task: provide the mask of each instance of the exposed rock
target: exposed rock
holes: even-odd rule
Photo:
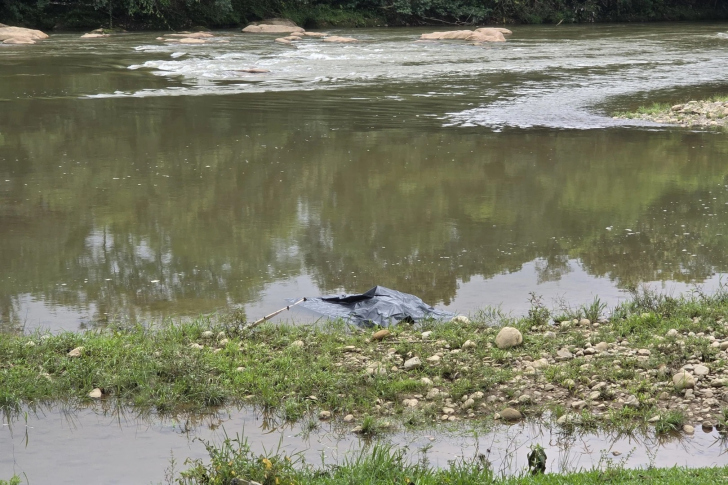
[[[47,39],[49,36],[41,31],[19,27],[4,26],[6,27],[0,27],[0,40],[5,44],[33,44],[39,40]]]
[[[422,365],[421,361],[418,357],[414,357],[412,358],[407,360],[404,364],[404,370],[406,371],[418,368]]]
[[[477,345],[471,340],[466,340],[468,341],[464,342],[461,348],[465,350],[473,348],[476,348]]]
[[[285,38],[277,38],[276,37],[275,42],[288,45],[292,44],[293,43],[289,40]]]
[[[426,33],[421,35],[420,39],[423,40],[468,40],[466,39],[474,33],[470,30],[460,30],[458,31],[452,31],[440,32]]]
[[[677,390],[693,388],[695,385],[695,378],[691,374],[684,370],[682,370],[673,376],[673,382]]]
[[[451,322],[455,323],[466,324],[471,324],[470,320],[467,316],[461,315],[457,315],[451,319]]]
[[[404,399],[402,402],[403,406],[408,407],[418,407],[416,406],[420,403],[419,402],[417,399],[411,398],[413,399]]]
[[[304,32],[305,37],[306,36],[318,38],[322,38],[325,37],[329,35],[328,33],[316,32]]]
[[[110,37],[110,35],[109,34],[95,33],[87,33],[83,35],[79,38],[101,38]]]
[[[84,350],[84,346],[80,346],[75,348],[68,352],[67,356],[73,358],[80,357]]]
[[[328,36],[324,38],[323,39],[324,42],[339,43],[355,43],[359,42],[357,39],[349,37],[335,36]]]
[[[631,395],[625,400],[624,404],[625,406],[635,408],[639,408],[640,406],[639,400],[635,396]]]
[[[594,347],[597,351],[602,352],[606,352],[604,351],[608,350],[608,344],[605,342],[598,342]]]
[[[549,363],[547,359],[546,358],[543,358],[536,360],[531,364],[534,369],[544,369],[548,367],[549,367]]]
[[[429,357],[426,359],[428,362],[435,363],[439,362],[441,359],[442,358],[438,355],[434,355],[430,357]]]
[[[252,23],[244,28],[242,32],[248,33],[269,34],[274,34],[298,32],[305,32],[303,28],[299,27],[292,21],[285,19],[270,19],[259,22]]]
[[[94,399],[98,399],[102,397],[102,393],[101,389],[97,388],[95,388],[91,391],[90,391],[88,395],[89,397]]]
[[[421,337],[425,340],[429,339],[432,334],[432,331],[424,331],[426,332],[422,332]]]
[[[475,403],[474,399],[470,398],[469,398],[462,404],[461,408],[464,410],[465,410],[469,409],[473,407]]]
[[[495,342],[499,349],[505,349],[520,345],[524,341],[521,333],[518,329],[511,327],[503,327],[499,332],[496,337]]]
[[[211,33],[205,32],[196,32],[194,33],[181,33],[169,34],[165,34],[165,37],[169,37],[190,38],[196,38],[200,39],[211,38],[215,36]]]
[[[646,349],[640,349],[637,351],[637,355],[642,356],[650,356],[651,354],[650,350]]]
[[[343,419],[343,421],[349,423],[347,422],[352,422],[354,420],[354,416],[351,414],[347,414]]]
[[[522,414],[518,410],[511,408],[507,408],[499,413],[501,418],[506,421],[516,421],[522,419]]]
[[[322,420],[327,420],[331,418],[331,412],[329,411],[321,411],[319,414],[319,419]]]
[[[678,335],[678,331],[675,329],[671,329],[666,333],[666,337],[677,337]]]
[[[579,325],[582,326],[589,326],[591,325],[591,321],[589,319],[583,318],[579,320]]]
[[[430,400],[435,399],[438,395],[439,397],[440,393],[439,389],[435,388],[433,388],[429,390],[426,396],[426,399]]]
[[[576,401],[571,403],[571,407],[577,410],[580,410],[587,406],[587,403],[584,401]]]
[[[558,349],[555,359],[557,362],[569,360],[573,358],[573,354],[567,349],[563,348],[559,350]]]
[[[387,329],[383,329],[374,333],[371,338],[374,341],[378,341],[382,340],[390,335],[390,331]]]
[[[195,38],[183,38],[179,40],[180,45],[181,44],[186,44],[184,45],[195,44],[205,44],[207,40]]]
[[[426,377],[421,378],[421,380],[422,383],[427,386],[433,386],[433,384],[434,384],[432,380]]]
[[[693,373],[697,376],[704,376],[709,374],[709,368],[703,365],[696,365],[693,369]]]
[[[682,429],[686,434],[690,434],[690,435],[694,434],[694,427],[690,425],[684,425]]]

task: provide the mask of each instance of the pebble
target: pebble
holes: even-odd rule
[[[516,421],[522,419],[522,414],[518,410],[511,408],[507,408],[502,411],[499,414],[501,418],[506,421]]]
[[[384,339],[390,335],[390,331],[387,329],[383,329],[374,333],[371,337],[373,341],[380,341]]]
[[[418,368],[422,366],[421,360],[417,357],[413,357],[413,358],[407,360],[404,364],[404,370],[406,371]]]
[[[83,345],[75,348],[68,352],[67,356],[73,358],[80,357],[84,349]]]
[[[709,374],[709,368],[703,365],[695,365],[693,369],[693,373],[698,376],[704,376]]]
[[[676,389],[680,390],[689,388],[693,388],[695,385],[695,378],[691,374],[684,370],[682,370],[673,376],[673,382],[676,388]]]

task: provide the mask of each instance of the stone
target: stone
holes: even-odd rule
[[[421,382],[425,385],[430,387],[434,385],[433,381],[430,379],[426,377],[422,377],[424,378],[421,378]]]
[[[0,27],[0,40],[5,44],[33,44],[39,40],[47,39],[49,36],[41,31],[19,27],[5,26],[7,27]]]
[[[695,385],[695,378],[691,374],[684,370],[682,370],[673,376],[673,382],[676,389],[680,390],[693,388]]]
[[[474,399],[470,398],[469,398],[462,404],[461,408],[464,410],[465,410],[469,409],[473,407],[475,403]]]
[[[297,340],[293,342],[290,345],[291,348],[303,348],[305,344],[302,340]]]
[[[588,395],[588,399],[591,400],[595,400],[599,398],[601,394],[600,393],[599,391],[593,391]]]
[[[667,392],[664,391],[660,393],[658,397],[659,400],[669,400],[670,396]]]
[[[639,408],[640,406],[639,400],[638,400],[636,396],[631,395],[625,400],[624,404],[625,406],[635,408]]]
[[[183,38],[178,41],[181,44],[189,45],[190,44],[205,44],[207,41],[203,39],[193,38]]]
[[[276,38],[274,41],[278,43],[289,45],[293,43],[289,40],[285,38]]]
[[[343,419],[343,421],[349,423],[347,422],[352,422],[354,420],[354,416],[351,414],[347,414]]]
[[[198,343],[191,343],[189,346],[190,348],[198,350],[204,349],[204,346]]]
[[[73,358],[80,357],[84,350],[84,346],[80,346],[75,348],[68,352],[67,356]]]
[[[283,23],[278,23],[276,19],[266,20],[260,22],[252,23],[241,30],[245,33],[270,34],[290,33],[297,32],[306,32],[303,28],[299,27],[291,21]]]
[[[451,414],[455,413],[455,409],[451,408],[452,407],[443,407],[442,410],[443,413],[447,415],[451,415]]]
[[[496,337],[495,342],[499,349],[505,349],[520,345],[524,341],[521,333],[518,329],[511,327],[503,327],[499,332]]]
[[[517,421],[522,419],[522,414],[518,410],[511,408],[507,408],[499,413],[501,418],[506,421]]]
[[[464,342],[461,348],[465,350],[475,348],[478,346],[471,340],[466,340],[468,341]]]
[[[426,399],[431,400],[435,399],[436,397],[440,395],[440,393],[439,389],[435,388],[429,390],[426,396]]]
[[[419,402],[417,399],[411,398],[413,399],[404,399],[402,402],[403,406],[408,407],[417,407],[417,406]]]
[[[201,39],[214,37],[214,35],[208,32],[197,32],[193,33],[183,33],[165,34],[165,37],[190,38],[196,38]]]
[[[531,363],[531,364],[534,369],[544,369],[548,367],[549,367],[549,363],[547,359],[546,358],[542,358],[537,360]]]
[[[475,391],[470,397],[475,400],[479,400],[483,398],[484,397],[484,393],[480,391]]]
[[[640,356],[647,356],[651,355],[651,354],[650,350],[646,349],[639,349],[636,353]]]
[[[26,341],[25,347],[32,347],[36,346],[36,345],[34,341],[28,341],[27,343]]]
[[[318,32],[310,32],[306,31],[308,32],[304,32],[304,35],[310,37],[321,38],[325,37],[329,35],[328,33]]]
[[[427,33],[421,35],[420,40],[464,40],[472,42],[504,42],[505,38],[502,33],[498,29],[490,28],[480,28],[475,31],[467,30],[450,31]]]
[[[573,354],[567,349],[565,348],[561,348],[563,349],[558,350],[556,354],[555,360],[558,361],[565,361],[569,360],[573,358]]]
[[[238,372],[243,372],[245,371],[245,367],[239,366],[241,367],[237,367],[236,370]]]
[[[89,392],[88,397],[95,399],[98,399],[102,397],[102,393],[101,389],[97,388],[94,388],[93,390]]]
[[[671,337],[673,338],[678,336],[678,331],[675,329],[671,329],[666,333],[666,337]]]
[[[389,336],[390,336],[391,332],[387,329],[383,329],[374,333],[371,337],[373,341],[380,341],[384,339]]]
[[[582,326],[589,326],[591,325],[591,321],[589,319],[583,318],[579,320],[579,325]]]
[[[418,368],[422,366],[421,360],[417,357],[415,357],[408,359],[404,364],[404,370],[406,371]]]
[[[83,35],[79,38],[101,38],[110,37],[110,35],[109,34],[95,33],[87,33]]]
[[[331,412],[329,411],[321,411],[319,414],[319,419],[322,420],[327,420],[331,418]]]
[[[728,350],[728,341],[724,341],[722,342],[721,342],[719,347],[721,351],[722,350]]]
[[[349,37],[335,36],[328,36],[324,38],[323,39],[324,42],[335,43],[354,43],[359,42],[357,39]]]
[[[694,427],[690,425],[684,425],[682,429],[683,429],[683,432],[690,435],[694,434]]]
[[[466,316],[462,315],[458,315],[454,317],[451,320],[452,323],[469,324],[471,323],[470,319]]]
[[[422,332],[421,337],[422,339],[426,340],[430,338],[432,334],[432,331],[424,331],[426,332]]]
[[[222,347],[228,346],[226,345],[229,343],[229,339],[226,338],[221,340],[220,339],[219,344]]]
[[[544,338],[548,339],[552,339],[556,338],[556,333],[552,331],[548,331],[544,333]]]
[[[697,376],[704,376],[709,374],[709,368],[703,365],[698,365],[694,366],[693,371],[693,373]]]
[[[587,404],[585,401],[581,400],[580,401],[576,401],[571,403],[571,407],[577,410],[580,410],[587,406]]]
[[[648,419],[649,424],[650,423],[654,423],[659,421],[660,420],[660,416],[658,415],[656,415]]]
[[[429,357],[426,359],[428,362],[435,363],[439,362],[441,359],[442,358],[438,355],[434,355],[430,357]]]
[[[572,379],[567,379],[563,381],[562,385],[566,388],[574,388],[576,385],[575,381]]]
[[[213,332],[208,330],[209,331],[204,331],[201,333],[201,337],[206,339],[211,338],[213,338],[214,334]]]

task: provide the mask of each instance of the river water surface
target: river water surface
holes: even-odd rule
[[[544,296],[547,305],[562,297],[574,305],[588,302],[596,295],[614,305],[630,286],[647,282],[664,291],[681,292],[698,283],[713,289],[727,271],[728,137],[725,132],[687,129],[614,120],[611,113],[654,101],[675,102],[728,92],[728,24],[663,24],[538,27],[515,26],[507,43],[480,47],[453,42],[418,42],[422,29],[341,30],[362,42],[343,46],[309,38],[292,47],[275,44],[271,37],[228,32],[216,33],[228,43],[164,46],[155,33],[124,34],[106,39],[79,39],[78,34],[58,34],[37,45],[0,47],[0,324],[6,328],[80,329],[114,318],[155,319],[240,307],[253,319],[286,304],[286,299],[341,291],[354,292],[379,284],[418,295],[429,303],[467,314],[489,304],[522,314],[531,291]],[[268,74],[245,74],[248,68],[267,68]]]

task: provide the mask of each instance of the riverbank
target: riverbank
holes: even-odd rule
[[[207,465],[199,460],[192,462],[191,467],[180,474],[179,483],[191,485],[212,483],[246,485],[275,483],[284,485],[301,483],[312,484],[332,484],[350,483],[428,485],[437,485],[445,483],[462,484],[493,484],[512,485],[528,483],[535,484],[563,484],[642,483],[646,481],[663,484],[716,483],[725,479],[728,467],[692,468],[673,467],[664,469],[654,468],[629,470],[621,466],[618,459],[604,459],[602,466],[586,471],[546,474],[538,468],[547,457],[539,454],[540,448],[533,446],[529,454],[533,453],[534,459],[530,459],[532,476],[525,470],[518,476],[502,477],[492,470],[484,455],[452,461],[447,468],[432,467],[427,462],[417,463],[407,462],[404,451],[378,445],[337,466],[327,467],[310,467],[295,458],[274,454],[263,457],[252,453],[244,440],[227,440],[218,448],[208,445],[211,460]]]
[[[615,114],[615,118],[630,119],[638,119],[660,123],[681,125],[687,127],[705,127],[728,128],[728,96],[716,96],[707,100],[697,101],[692,100],[684,103],[674,105],[659,103],[655,103],[649,106],[641,107],[633,112],[623,112]]]
[[[39,3],[34,0],[7,0],[0,8],[0,23],[44,29],[85,29],[101,27],[121,27],[131,30],[188,28],[198,26],[213,28],[226,28],[245,25],[249,22],[274,17],[288,18],[307,28],[437,25],[473,25],[501,23],[543,24],[610,22],[679,21],[716,21],[728,18],[728,7],[720,2],[709,2],[698,5],[689,0],[654,0],[650,2],[624,2],[607,4],[584,0],[549,0],[537,2],[527,2],[490,0],[444,3],[388,2],[380,0],[360,0],[346,4],[325,0],[308,3],[281,2],[274,0],[262,2],[243,2],[236,0],[203,0],[198,2],[130,0],[121,5],[113,0],[100,0],[92,4],[75,0],[62,3]]]
[[[156,328],[111,326],[100,331],[7,336],[0,341],[0,407],[10,415],[22,407],[62,401],[72,406],[100,399],[110,406],[131,406],[140,412],[177,413],[204,412],[222,404],[251,404],[293,422],[304,420],[336,420],[353,433],[374,434],[401,426],[427,427],[439,422],[474,421],[485,423],[547,418],[562,426],[610,429],[654,428],[657,433],[680,431],[691,434],[697,425],[709,429],[725,425],[728,376],[728,293],[678,299],[643,292],[605,316],[599,300],[589,307],[553,314],[536,302],[526,317],[515,319],[491,311],[445,323],[430,322],[414,328],[404,324],[385,331],[352,331],[339,321],[316,326],[266,325],[249,331],[229,317],[208,318]]]

